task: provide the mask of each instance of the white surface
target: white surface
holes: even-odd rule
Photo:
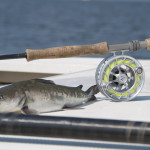
[[[113,102],[108,100],[102,95],[100,93],[96,95],[97,99],[97,102],[91,104],[86,106],[82,106],[81,108],[77,109],[68,109],[68,110],[49,113],[42,114],[42,115],[57,116],[85,117],[96,118],[114,119],[125,120],[148,121],[150,121],[150,70],[150,62],[146,60],[139,61],[141,62],[144,68],[146,75],[145,85],[142,91],[133,101],[127,102]],[[47,149],[58,150],[91,149],[138,149],[142,150],[146,149],[150,149],[150,146],[130,144],[105,142],[99,141],[100,142],[92,141],[84,141],[63,139],[49,138],[44,138],[17,136],[6,136],[0,135],[0,150],[25,150],[29,149],[36,150],[42,149],[43,150],[49,150]],[[95,83],[95,70],[101,59],[82,59],[84,60],[78,59],[65,60],[63,65],[59,60],[59,63],[57,64],[54,62],[50,64],[53,69],[59,71],[59,69],[66,70],[63,72],[73,72],[78,71],[75,73],[73,73],[46,78],[52,80],[58,84],[72,86],[77,86],[83,83],[83,90],[85,90]],[[35,61],[31,66],[31,71],[34,71],[34,68],[37,64]],[[41,63],[35,69],[36,70],[41,65],[47,65],[43,59]],[[65,71],[69,68],[65,68],[66,66],[70,66],[70,70]],[[25,68],[30,64],[26,64],[24,70],[29,68]],[[18,69],[16,66],[12,69]],[[83,69],[85,71],[80,71]],[[21,64],[18,65],[21,67]]]
[[[88,58],[72,57],[74,58],[66,58],[52,59],[34,60],[36,61],[27,62],[27,60],[25,59],[20,59],[4,60],[0,60],[0,71],[24,72],[41,73],[47,73],[62,74],[74,72],[81,71],[94,68],[99,64],[100,60],[101,59],[90,58],[86,59]]]
[[[108,100],[100,93],[96,95],[97,99],[97,102],[90,104],[91,105],[81,107],[81,109],[69,109],[65,111],[55,112],[42,114],[45,115],[63,116],[82,117],[98,118],[109,119],[125,120],[146,121],[150,121],[150,70],[150,62],[146,60],[142,60],[140,61],[144,68],[145,72],[145,84],[143,89],[140,93],[134,100],[127,102],[115,102]],[[83,84],[83,90],[85,90],[90,87],[90,86],[95,84],[95,69],[90,70],[81,72],[64,75],[56,76],[47,78],[45,79],[50,79],[54,81],[55,83],[64,85],[73,86],[77,86],[81,84]]]

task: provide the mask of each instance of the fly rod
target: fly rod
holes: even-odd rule
[[[26,58],[28,62],[29,61],[30,61],[38,59],[55,58],[60,58],[71,57],[87,55],[108,55],[109,52],[116,51],[120,51],[124,50],[133,51],[139,50],[141,49],[150,50],[150,39],[146,39],[145,41],[140,41],[136,40],[123,44],[118,44],[110,45],[106,42],[97,43],[97,44],[88,45],[84,45],[70,46],[58,47],[43,49],[36,49],[34,50],[28,49],[27,48],[25,53],[16,54],[4,55],[0,55],[0,60],[5,59],[9,59]]]
[[[40,49],[36,50],[27,49],[25,53],[17,54],[4,55],[0,55],[0,60],[4,59],[8,59],[25,58],[29,61],[40,59],[53,58],[60,58],[71,57],[87,55],[97,55],[99,54],[104,55],[108,55],[108,53],[114,54],[103,59],[97,67],[95,77],[97,86],[98,86],[100,92],[105,96],[109,98],[114,101],[128,101],[134,99],[139,93],[142,89],[145,81],[144,70],[142,66],[135,58],[128,56],[124,55],[125,50],[126,51],[136,51],[141,49],[150,50],[150,39],[147,39],[143,41],[134,40],[130,42],[122,44],[116,44],[110,45],[106,42],[96,43],[98,44],[86,45],[71,46],[57,47],[44,49]],[[118,55],[117,52],[121,53],[121,55]]]
[[[16,114],[12,114],[8,113],[10,114],[0,114],[0,134],[11,135],[35,136],[40,137],[45,137],[66,138],[80,139],[89,140],[95,140],[119,142],[135,143],[150,144],[150,123],[148,122],[125,121],[115,120],[98,119],[82,118],[66,117],[46,116],[30,115]]]

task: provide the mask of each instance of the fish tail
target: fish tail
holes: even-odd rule
[[[94,94],[95,95],[100,92],[99,91],[99,90],[97,85],[94,85],[90,87],[86,92],[88,95],[94,98]]]

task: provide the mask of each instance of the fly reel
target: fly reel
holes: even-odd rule
[[[101,62],[98,67],[96,73],[96,82],[101,93],[107,97],[110,98],[115,101],[127,101],[131,100],[137,96],[137,95],[141,90],[144,84],[144,79],[145,79],[144,75],[144,71],[141,65],[137,60],[132,57],[124,55],[112,55],[114,56],[110,56],[101,61]]]

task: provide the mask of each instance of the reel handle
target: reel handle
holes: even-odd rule
[[[98,55],[96,54],[106,55],[108,54],[108,50],[109,51],[107,42],[103,42],[99,43],[90,45],[72,46],[57,47],[44,49],[33,50],[29,49],[26,50],[27,60],[28,61],[36,60],[37,59],[54,58],[60,58],[71,57],[87,55]]]

